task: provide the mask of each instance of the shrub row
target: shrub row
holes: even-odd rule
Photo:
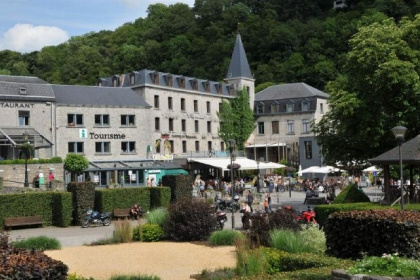
[[[167,175],[162,177],[162,185],[170,187],[171,191],[171,202],[184,198],[192,198],[192,186],[194,182],[195,179],[194,179],[193,175]]]
[[[374,256],[380,256],[385,253],[397,253],[411,258],[420,259],[420,241],[418,237],[420,236],[420,213],[417,211],[402,211],[391,209],[385,210],[371,210],[340,212],[332,214],[328,219],[325,226],[327,253],[340,258],[360,258],[364,254]]]
[[[70,193],[66,192],[34,192],[32,193],[8,194],[0,195],[0,228],[4,228],[4,218],[9,217],[17,217],[39,215],[43,216],[44,225],[51,225],[64,227],[69,226],[72,219],[72,197]]]
[[[62,163],[63,161],[61,157],[52,157],[54,158],[46,159],[29,159],[27,160],[27,164],[38,164],[57,163]],[[0,161],[0,165],[15,164],[25,164],[25,159],[15,159],[13,160],[2,160]]]

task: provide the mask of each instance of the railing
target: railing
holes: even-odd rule
[[[207,150],[205,151],[195,151],[189,152],[186,154],[173,154],[174,158],[210,158],[215,157],[213,158],[222,157],[230,157],[230,152],[226,150],[227,151],[221,151],[213,150],[209,151]],[[236,157],[245,157],[245,152],[243,151],[235,151]]]

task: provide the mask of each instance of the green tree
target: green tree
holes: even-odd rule
[[[76,175],[86,169],[89,165],[89,161],[84,156],[76,154],[72,153],[68,154],[64,160],[64,168],[70,172],[71,172],[71,180],[75,182]]]
[[[328,85],[327,90],[331,95],[329,102],[330,110],[314,128],[317,138],[323,149],[323,156],[328,163],[342,162],[361,161],[374,157],[396,145],[395,140],[390,130],[397,125],[403,125],[408,128],[407,139],[417,135],[420,130],[420,91],[419,73],[420,67],[420,44],[418,40],[420,23],[420,14],[413,21],[406,19],[397,24],[394,19],[389,19],[360,28],[359,32],[350,40],[351,50],[348,54],[344,74]]]
[[[219,132],[219,136],[227,143],[229,139],[235,139],[238,150],[244,150],[244,144],[251,134],[254,129],[254,119],[253,112],[249,105],[249,98],[248,94],[246,90],[242,90],[237,93],[237,97],[233,99],[230,103],[223,100],[220,112],[217,113],[221,121],[220,126]]]

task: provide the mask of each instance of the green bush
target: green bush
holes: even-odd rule
[[[167,231],[167,236],[176,241],[188,241],[207,240],[210,235],[214,230],[217,223],[214,211],[209,204],[201,200],[184,198],[186,199],[177,200],[169,206],[169,213]]]
[[[264,270],[265,266],[265,259],[259,249],[250,250],[250,240],[240,238],[235,240],[236,250],[236,268],[235,270],[237,275],[242,276],[248,276],[261,274]]]
[[[162,279],[158,277],[157,276],[141,275],[133,275],[129,276],[121,275],[111,276],[110,280],[158,280]]]
[[[226,230],[217,231],[213,232],[210,237],[209,240],[210,245],[217,246],[225,246],[229,245],[231,246],[235,245],[235,241],[237,238],[241,238],[245,239],[246,237],[244,234],[238,231],[231,230],[225,229]]]
[[[308,226],[310,227],[305,228],[299,233],[302,239],[309,249],[308,252],[320,254],[324,254],[326,249],[326,239],[324,231],[320,229],[316,226]]]
[[[334,199],[333,204],[349,203],[366,202],[370,202],[369,198],[363,191],[358,189],[359,188],[354,185],[349,185],[341,191],[339,195]]]
[[[381,257],[365,257],[360,261],[359,261],[347,271],[352,274],[357,274],[376,275],[380,276],[403,277],[420,277],[420,263],[419,261],[402,257],[398,257],[395,253],[394,255],[384,255]]]
[[[140,227],[140,237],[141,241],[146,242],[154,242],[159,240],[164,236],[164,232],[160,225],[154,224],[145,224]]]
[[[294,231],[290,230],[275,230],[270,232],[271,247],[284,251],[291,253],[303,253],[301,252],[316,253],[323,254],[326,248],[325,243],[326,242],[324,233],[315,226],[311,226],[306,228],[299,232]]]
[[[140,234],[141,226],[139,223],[137,226],[133,227],[133,241],[140,241],[141,239]]]
[[[61,245],[59,241],[55,238],[50,238],[46,236],[40,236],[36,237],[31,237],[23,240],[17,241],[12,242],[12,247],[16,248],[29,249],[33,249],[41,251],[48,250],[56,250],[61,249]]]
[[[168,218],[168,210],[165,208],[162,207],[154,209],[145,215],[146,223],[149,224],[156,224],[160,226],[162,228],[164,228]]]

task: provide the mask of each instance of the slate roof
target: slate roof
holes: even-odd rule
[[[420,164],[420,134],[414,138],[406,142],[401,145],[401,152],[403,164]],[[374,158],[367,160],[374,165],[393,165],[399,164],[399,150],[398,145],[392,149]]]
[[[255,95],[255,101],[277,100],[281,99],[302,98],[314,97],[325,98],[325,99],[329,98],[329,94],[323,92],[319,90],[304,83],[292,83],[288,84],[277,85],[271,86],[261,91]]]
[[[26,101],[30,100],[35,101],[54,101],[54,94],[50,84],[46,82],[41,79],[35,77],[21,76],[12,76],[0,75],[0,98],[3,100],[19,100]]]
[[[235,44],[230,63],[226,77],[226,79],[238,78],[240,77],[253,79],[253,76],[250,69],[246,55],[246,53],[242,42],[240,34],[238,34],[236,38]]]
[[[56,97],[56,101],[57,105],[70,105],[89,106],[126,107],[139,107],[150,108],[150,105],[144,101],[144,99],[134,92],[131,88],[109,87],[82,86],[66,85],[52,85],[52,88]]]

